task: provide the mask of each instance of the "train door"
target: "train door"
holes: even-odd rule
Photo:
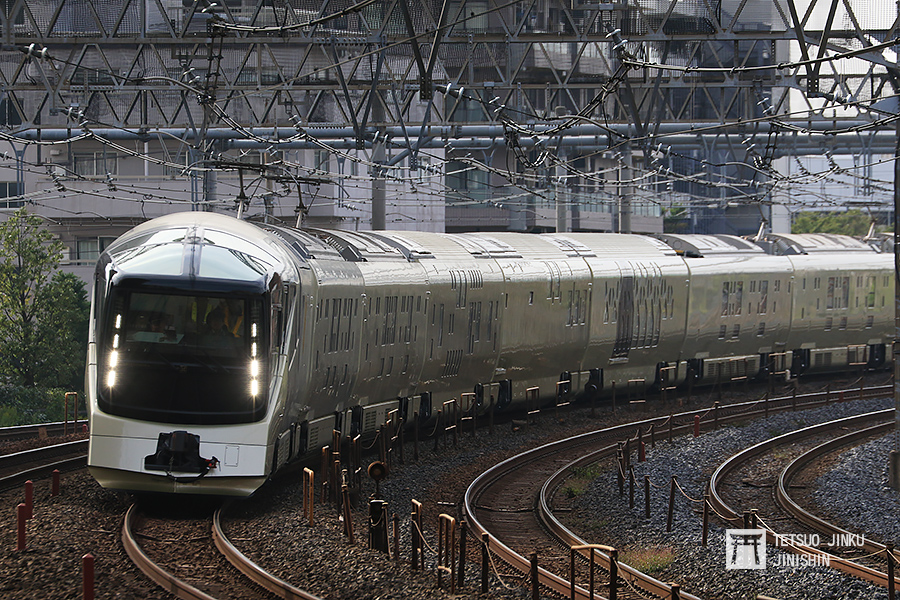
[[[613,350],[612,358],[626,358],[632,346],[634,315],[634,271],[630,263],[618,263],[620,275],[616,293],[617,314],[616,327],[616,337]]]

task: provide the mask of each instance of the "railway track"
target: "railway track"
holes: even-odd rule
[[[76,433],[83,431],[87,424],[87,419],[82,419],[77,421],[55,422],[27,425],[7,427],[0,428],[0,443],[18,441],[43,437],[56,437]]]
[[[276,598],[292,600],[319,600],[316,596],[299,589],[264,571],[239,552],[224,533],[221,525],[223,508],[206,507],[185,511],[183,505],[177,509],[178,515],[166,514],[134,504],[127,510],[122,527],[122,543],[128,556],[143,573],[165,590],[184,600],[199,600],[230,599],[253,600]]]
[[[887,434],[894,429],[895,424],[892,420],[832,439],[804,453],[793,460],[780,472],[775,490],[775,500],[797,520],[822,533],[840,539],[846,539],[852,533],[807,511],[800,502],[796,500],[790,492],[793,482],[799,479],[806,469],[826,456],[844,449],[849,446],[858,444],[870,438]],[[865,538],[861,547],[864,552],[871,554],[879,554],[886,551],[886,546],[880,542]]]
[[[62,472],[82,468],[86,465],[88,443],[86,439],[62,444],[57,444],[10,454],[0,455],[0,489],[8,489],[21,484],[30,479],[36,479],[49,476],[55,469]]]
[[[573,547],[579,547],[578,555],[593,555],[596,566],[603,570],[597,580],[606,582],[598,588],[609,593],[610,554],[596,547],[592,550],[586,542],[564,527],[552,514],[550,497],[574,468],[615,456],[619,441],[637,442],[643,435],[670,436],[683,434],[693,429],[695,418],[715,425],[766,415],[772,412],[816,407],[838,400],[879,397],[892,393],[890,385],[875,388],[810,393],[711,408],[704,413],[686,412],[613,427],[545,445],[502,462],[477,478],[465,492],[463,508],[470,530],[477,540],[485,535],[490,550],[509,566],[527,576],[532,573],[534,553],[543,567],[537,569],[537,579],[540,585],[567,597],[591,598],[592,591],[576,583],[586,581],[584,565],[574,567]],[[678,588],[616,563],[618,597],[695,598]]]
[[[743,450],[722,463],[711,476],[709,487],[710,505],[723,520],[739,528],[764,529],[767,542],[781,549],[798,554],[818,564],[827,565],[840,571],[883,587],[889,587],[885,561],[877,558],[878,553],[884,556],[885,546],[869,541],[864,545],[850,548],[830,547],[828,551],[808,542],[824,534],[829,542],[833,535],[849,535],[843,540],[854,540],[858,537],[809,513],[792,500],[788,492],[791,479],[805,466],[839,447],[887,432],[894,426],[894,410],[890,409],[824,423],[772,438]],[[745,507],[735,507],[729,504],[724,488],[728,479],[741,472],[753,471],[755,478],[764,482],[756,486],[742,487],[741,499]],[[784,514],[788,515],[802,531],[776,531],[773,524]],[[748,522],[747,512],[740,509],[763,506],[758,523]],[[854,429],[852,433],[841,436],[834,436],[834,432]],[[785,448],[794,448],[787,456]],[[821,444],[822,437],[826,437],[830,440]],[[870,427],[873,421],[883,422]]]

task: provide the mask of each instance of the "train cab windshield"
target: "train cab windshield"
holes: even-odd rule
[[[102,410],[111,414],[164,423],[205,424],[226,424],[252,422],[263,417],[266,409],[264,376],[263,303],[261,298],[140,292],[119,289],[114,292],[103,330],[104,350],[100,365],[99,405]]]

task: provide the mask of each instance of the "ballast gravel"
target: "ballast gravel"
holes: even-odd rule
[[[886,436],[844,451],[830,470],[818,478],[814,498],[819,505],[825,508],[830,518],[850,526],[854,532],[862,532],[882,543],[891,543],[900,548],[900,493],[890,487],[887,469],[889,452],[898,448],[897,432]]]
[[[266,485],[253,498],[233,503],[226,511],[225,529],[235,545],[261,565],[294,584],[326,599],[416,599],[477,598],[508,600],[530,598],[530,592],[517,577],[491,575],[488,594],[480,594],[480,566],[474,556],[469,560],[464,585],[451,595],[447,577],[437,589],[433,552],[427,552],[427,571],[412,571],[409,564],[409,515],[412,499],[424,503],[426,536],[433,548],[439,512],[459,516],[459,501],[469,482],[489,467],[522,450],[565,436],[647,417],[621,410],[614,419],[607,406],[592,420],[584,408],[569,414],[564,424],[549,418],[539,426],[511,431],[510,424],[498,425],[494,436],[480,426],[476,437],[463,430],[456,446],[447,437],[435,445],[433,440],[421,441],[418,461],[413,461],[412,441],[404,447],[405,460],[380,487],[392,513],[399,515],[401,536],[400,561],[366,547],[367,515],[355,508],[353,515],[356,544],[349,544],[337,509],[317,502],[313,526],[303,518],[300,476],[294,472]],[[122,516],[130,501],[126,495],[101,489],[84,470],[64,475],[62,495],[51,499],[43,481],[36,484],[35,518],[28,525],[28,550],[15,551],[15,505],[21,501],[21,489],[0,493],[0,598],[81,598],[81,555],[90,552],[95,556],[97,598],[172,598],[168,593],[154,586],[130,563],[119,542]],[[819,567],[774,568],[778,553],[769,548],[765,571],[725,571],[724,532],[714,527],[707,549],[699,546],[700,513],[687,499],[676,503],[675,532],[664,534],[668,490],[654,491],[651,521],[644,522],[642,504],[631,511],[617,492],[613,475],[605,474],[574,499],[575,513],[588,524],[590,542],[674,549],[674,560],[657,578],[681,582],[684,588],[704,598],[734,600],[754,598],[759,593],[781,599],[886,599],[886,592]],[[773,416],[767,420],[708,432],[696,440],[685,437],[648,449],[649,462],[635,467],[640,481],[646,471],[656,483],[667,482],[673,473],[690,496],[699,497],[712,469],[728,455],[749,444],[795,428],[890,405],[888,401],[865,401]],[[838,498],[870,483],[863,481],[864,470],[851,462],[845,478],[822,486]],[[876,510],[888,515],[900,514],[889,493]],[[363,475],[362,499],[374,493],[374,484]]]
[[[814,600],[887,599],[887,591],[825,567],[796,561],[793,555],[767,545],[765,569],[726,569],[725,530],[711,523],[707,548],[701,545],[702,523],[702,498],[712,472],[729,456],[753,444],[801,428],[856,414],[889,408],[893,401],[884,399],[855,401],[795,412],[774,414],[764,419],[704,432],[699,437],[683,436],[670,442],[657,440],[655,448],[647,447],[645,463],[632,462],[639,487],[634,509],[628,508],[628,491],[620,497],[612,463],[573,500],[567,524],[592,542],[611,545],[633,554],[671,556],[671,562],[654,575],[658,580],[680,582],[683,590],[705,599],[750,600],[762,595],[783,600]],[[859,523],[866,532],[875,521],[890,519],[895,527],[900,510],[900,495],[884,489],[883,472],[887,465],[887,452],[884,448],[858,451],[872,458],[870,463],[848,458],[843,467],[827,475],[821,501],[843,506],[842,514],[869,515]],[[670,482],[674,475],[685,494],[676,493],[672,533],[666,533]],[[651,492],[651,519],[644,520],[643,483],[646,474],[654,486]],[[868,500],[872,485],[879,490],[879,504],[871,505]],[[777,527],[781,533],[793,533],[786,524],[787,531]]]

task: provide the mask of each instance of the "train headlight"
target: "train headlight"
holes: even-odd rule
[[[118,350],[120,343],[120,336],[119,332],[122,326],[122,315],[117,313],[114,323],[115,332],[112,339],[112,349],[109,354],[108,364],[109,370],[106,377],[106,384],[108,388],[114,388],[116,381],[116,369],[118,361]]]
[[[259,377],[260,371],[260,362],[258,358],[258,326],[256,322],[252,322],[250,328],[251,339],[250,342],[250,356],[251,358],[249,366],[250,382],[250,394],[255,400],[259,393],[260,389]]]

